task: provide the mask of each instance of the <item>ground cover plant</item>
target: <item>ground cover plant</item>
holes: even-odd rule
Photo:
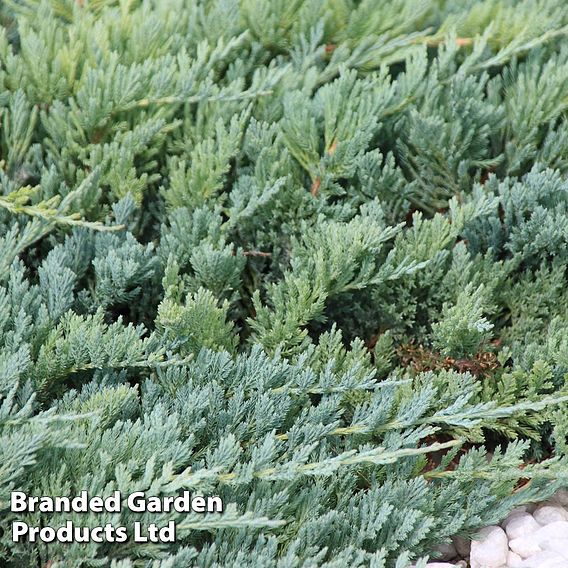
[[[501,520],[514,506],[543,498],[567,484],[568,245],[568,13],[562,0],[388,0],[3,0],[0,15],[0,564],[8,567],[153,566],[322,568],[407,566],[450,538]],[[164,497],[184,490],[223,497],[224,514],[16,514],[10,511],[11,490],[37,495],[76,495],[86,488],[93,496],[140,491]],[[79,526],[177,521],[177,543],[13,543],[10,525],[16,519],[59,527],[70,518]]]

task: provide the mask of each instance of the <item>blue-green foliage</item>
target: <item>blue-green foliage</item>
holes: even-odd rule
[[[7,0],[0,5],[0,564],[9,568],[81,566],[144,567],[405,568],[451,537],[502,519],[513,506],[547,496],[566,481],[568,374],[568,133],[566,88],[568,15],[562,0],[393,0],[138,0]],[[9,494],[15,488],[36,495],[110,494],[114,490],[172,496],[182,489],[222,496],[227,508],[223,515],[129,513],[71,516],[80,526],[178,521],[177,544],[14,544],[10,538]],[[47,520],[32,513],[17,516],[35,526]],[[61,525],[69,516],[52,515],[48,524]]]

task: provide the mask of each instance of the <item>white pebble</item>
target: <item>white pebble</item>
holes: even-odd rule
[[[502,528],[505,529],[508,523],[509,523],[514,519],[518,517],[529,513],[526,512],[526,508],[523,508],[523,510],[520,510],[520,508],[514,508],[509,514],[501,523]]]
[[[542,551],[531,557],[523,561],[523,562],[520,566],[523,568],[566,568],[566,559],[556,553],[548,551]]]
[[[560,490],[556,493],[555,493],[551,500],[557,503],[562,506],[568,507],[568,491],[566,490]]]
[[[568,539],[554,539],[553,538],[542,541],[540,545],[543,550],[557,553],[564,557],[568,560]]]
[[[509,551],[507,557],[507,567],[510,568],[516,568],[520,567],[523,561],[523,559],[517,554],[511,551]]]
[[[527,513],[516,514],[516,515],[509,519],[504,524],[505,532],[510,540],[522,537],[535,532],[541,528],[541,525],[537,522],[533,516]]]
[[[542,525],[547,525],[554,522],[559,521],[568,521],[568,512],[560,506],[545,505],[538,508],[536,510],[533,514],[535,520]]]
[[[568,539],[568,521],[556,521],[551,523],[544,526],[534,533],[534,536],[537,542],[539,543],[545,540],[552,539]]]
[[[511,510],[504,522],[505,523],[509,519],[517,515],[522,514],[527,512],[527,506],[518,506]]]
[[[534,535],[528,535],[515,539],[510,540],[508,544],[509,548],[515,553],[524,559],[528,558],[541,551],[542,550],[537,540]]]
[[[501,527],[495,526],[491,526],[485,528],[480,531],[477,538],[472,541],[470,558],[471,568],[498,568],[505,564],[508,551],[508,547],[507,536]]]

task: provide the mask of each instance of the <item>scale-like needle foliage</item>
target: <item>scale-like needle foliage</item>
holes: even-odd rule
[[[392,0],[7,0],[0,3],[0,565],[8,567],[217,568],[404,568],[423,565],[438,545],[501,519],[515,506],[543,498],[568,482],[568,183],[567,12],[563,0]],[[27,513],[9,511],[13,489],[37,496],[109,495],[114,491],[172,497],[184,490],[223,498],[224,513]],[[17,519],[34,526],[132,526],[177,521],[177,542],[13,543],[10,524]]]

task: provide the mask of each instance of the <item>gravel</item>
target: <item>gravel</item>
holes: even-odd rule
[[[454,538],[451,545],[445,544],[439,547],[436,560],[426,564],[427,568],[568,568],[568,491],[559,491],[550,501],[535,505],[522,506],[514,509],[500,525],[490,526],[479,531],[475,539],[470,542],[460,537]]]

